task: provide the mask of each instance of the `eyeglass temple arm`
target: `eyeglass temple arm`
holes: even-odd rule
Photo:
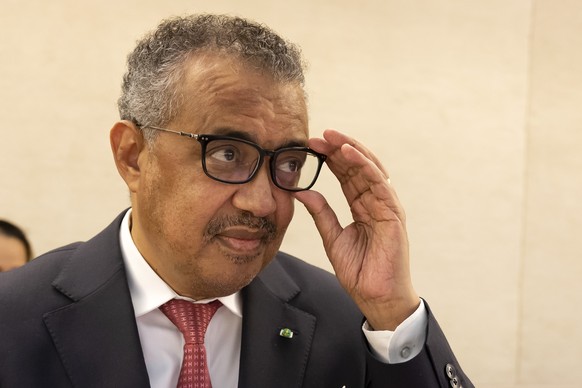
[[[183,136],[195,139],[196,139],[200,138],[198,134],[188,133],[189,132],[176,131],[164,128],[149,125],[145,126],[143,127],[145,127],[161,131],[173,133]]]

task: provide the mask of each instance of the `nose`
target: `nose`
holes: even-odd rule
[[[276,209],[276,202],[273,193],[275,187],[271,181],[268,169],[268,163],[264,163],[251,181],[247,183],[239,185],[238,189],[233,197],[233,205],[239,209],[247,211],[251,213],[256,217],[264,217],[273,213]]]

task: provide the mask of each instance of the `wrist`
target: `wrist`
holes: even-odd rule
[[[416,293],[404,299],[394,300],[375,304],[368,309],[364,314],[371,330],[384,330],[395,331],[397,327],[415,312],[418,308],[420,304],[420,297]]]

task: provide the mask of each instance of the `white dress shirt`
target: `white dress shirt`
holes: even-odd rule
[[[146,366],[152,388],[161,388],[176,387],[182,362],[184,341],[182,334],[174,324],[159,310],[159,306],[174,298],[192,300],[177,294],[160,278],[144,259],[133,242],[130,231],[131,208],[123,219],[120,231],[121,250],[126,268],[130,292]],[[212,319],[207,329],[205,340],[209,371],[213,386],[224,388],[236,388],[238,384],[241,342],[242,320],[242,296],[238,293],[217,299],[223,304]],[[375,355],[386,363],[397,363],[406,361],[417,355],[423,348],[427,323],[427,314],[422,299],[419,308],[394,331],[370,331],[366,322],[363,326],[363,331]],[[201,300],[194,303],[207,303],[213,300]]]

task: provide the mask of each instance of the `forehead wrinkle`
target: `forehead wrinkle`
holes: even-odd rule
[[[207,130],[215,124],[217,114],[242,118],[241,122],[257,122],[257,129],[264,128],[273,133],[290,129],[295,134],[299,128],[300,132],[298,140],[302,137],[308,135],[307,124],[306,104],[302,87],[293,83],[278,82],[260,74],[240,64],[223,57],[224,61],[210,61],[206,59],[217,59],[211,55],[192,59],[188,67],[184,92],[189,92],[185,97],[184,108],[197,116],[200,126],[196,128],[196,132]],[[255,128],[249,128],[247,124],[238,128],[236,121],[231,123],[225,123],[237,130],[254,133]],[[252,83],[255,77],[262,79],[258,85]],[[184,126],[191,123],[183,122]]]
[[[294,99],[286,98],[290,95],[284,91],[280,93],[276,91],[266,96],[258,88],[252,88],[240,87],[237,81],[228,85],[222,84],[223,87],[219,87],[217,91],[211,92],[211,99],[213,103],[220,107],[224,107],[242,117],[248,118],[251,121],[257,122],[257,126],[275,131],[284,130],[290,128],[306,128],[307,124],[300,105]],[[267,122],[273,120],[278,127],[272,127],[273,124]],[[281,90],[278,84],[274,90]]]
[[[269,97],[265,98],[261,93],[254,89],[230,87],[230,85],[223,88],[217,93],[215,95],[215,101],[220,105],[230,107],[244,115],[250,117],[255,117],[251,112],[257,108],[261,108],[261,112],[270,112],[269,119],[275,116],[276,103]]]

